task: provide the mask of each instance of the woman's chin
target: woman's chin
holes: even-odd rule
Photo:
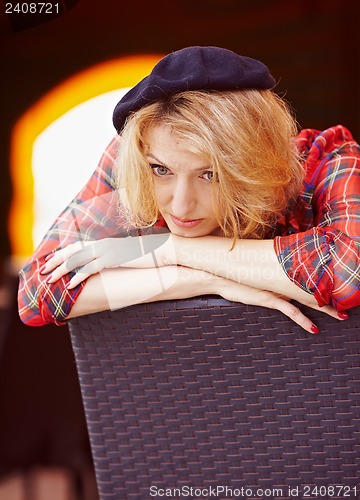
[[[219,228],[210,230],[205,228],[196,228],[190,229],[184,228],[180,228],[176,226],[172,225],[172,226],[168,228],[170,229],[171,233],[175,234],[175,235],[187,238],[194,238],[206,236],[211,235],[220,235]]]
[[[204,234],[196,234],[199,233],[199,232],[182,229],[175,227],[177,228],[171,228],[171,233],[175,234],[175,235],[188,238],[192,238],[202,236],[204,236]]]

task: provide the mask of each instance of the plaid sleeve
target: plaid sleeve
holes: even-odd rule
[[[313,195],[306,201],[312,205],[313,220],[310,228],[303,232],[274,238],[274,247],[279,261],[289,278],[301,288],[314,295],[319,305],[331,304],[339,311],[360,305],[360,152],[358,144],[353,140],[350,133],[339,125],[330,129],[317,136],[310,150],[308,158],[311,163],[309,167],[310,175],[306,192]]]
[[[66,286],[74,273],[69,273],[56,283],[52,284],[46,284],[46,276],[40,274],[40,270],[45,263],[45,257],[53,251],[77,241],[93,240],[113,236],[120,233],[116,223],[116,199],[114,175],[114,164],[116,160],[118,145],[118,140],[116,136],[111,142],[102,156],[98,166],[86,185],[63,212],[59,216],[48,231],[30,259],[20,272],[19,276],[18,305],[20,318],[25,323],[32,326],[41,326],[47,323],[64,324],[64,320],[68,315],[76,299],[83,287],[84,283],[72,290],[66,290]]]

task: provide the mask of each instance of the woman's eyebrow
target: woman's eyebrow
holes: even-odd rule
[[[174,170],[172,168],[152,154],[153,153],[149,153],[148,152],[147,157],[152,159],[155,160],[158,164],[167,168],[170,170]],[[210,166],[206,165],[207,166],[202,166],[195,169],[194,168],[194,172],[203,172],[208,170],[212,170],[212,168]]]
[[[158,164],[163,166],[169,169],[171,168],[168,166],[163,162],[154,156],[154,155],[150,153],[146,155],[149,157],[147,158],[151,158],[157,162]]]

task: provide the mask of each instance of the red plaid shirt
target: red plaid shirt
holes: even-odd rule
[[[339,310],[343,310],[360,305],[360,154],[359,147],[348,130],[339,125],[320,132],[309,129],[304,130],[294,139],[303,158],[306,177],[303,189],[297,202],[292,204],[279,220],[273,234],[275,251],[282,266],[289,278],[306,291],[314,295],[320,305],[331,304]],[[21,271],[18,298],[20,318],[27,324],[37,326],[52,322],[62,325],[84,284],[71,291],[64,288],[74,273],[69,273],[55,284],[45,284],[45,277],[38,272],[49,252],[79,240],[93,240],[113,236],[127,236],[132,234],[132,229],[120,225],[116,207],[114,168],[118,147],[118,138],[114,137],[104,153],[97,168],[84,188],[56,220],[29,261]]]

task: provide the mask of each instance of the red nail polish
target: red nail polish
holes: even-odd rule
[[[345,320],[349,318],[349,314],[346,312],[338,312],[338,317],[342,319],[343,320]]]
[[[45,257],[45,262],[46,262],[51,259],[54,255],[54,253],[52,252]]]
[[[317,326],[313,325],[312,324],[311,331],[313,334],[319,334],[319,330]]]
[[[46,283],[49,283],[52,278],[52,274],[51,274],[46,278],[45,282],[46,280]]]
[[[46,267],[46,264],[45,264],[41,266],[39,270],[39,272],[41,275]]]

